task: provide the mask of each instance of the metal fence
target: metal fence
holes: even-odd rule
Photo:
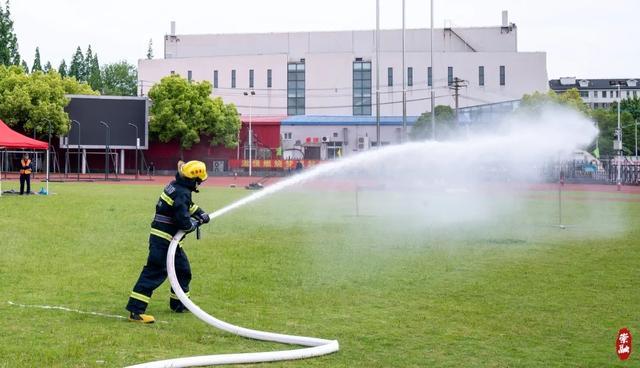
[[[548,181],[557,181],[562,177],[565,182],[572,183],[614,184],[617,184],[618,158],[612,157],[593,162],[577,161],[565,161],[558,163],[553,163],[546,165],[543,169],[543,177]],[[640,185],[640,161],[623,158],[620,167],[620,180],[621,184],[630,185]]]

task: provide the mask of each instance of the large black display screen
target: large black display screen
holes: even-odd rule
[[[101,96],[67,95],[71,100],[65,109],[71,121],[71,129],[68,134],[68,145],[73,148],[78,145],[78,137],[80,146],[84,148],[104,148],[107,140],[107,128],[99,122],[105,122],[110,128],[109,146],[114,149],[136,149],[136,129],[130,123],[137,127],[137,138],[140,138],[140,149],[148,149],[148,121],[147,117],[148,101],[147,97]],[[79,122],[80,126],[80,137],[78,133],[79,125],[72,120]]]

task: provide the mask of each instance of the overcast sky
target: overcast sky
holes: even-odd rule
[[[69,63],[78,44],[85,51],[90,43],[102,63],[123,60],[136,64],[138,59],[145,57],[149,39],[153,39],[155,58],[163,57],[163,36],[170,31],[170,21],[176,20],[178,34],[270,32],[369,29],[375,28],[375,0],[101,0],[11,0],[11,10],[22,56],[31,67],[35,49],[39,45],[43,66],[49,59],[56,68],[63,58]],[[640,0],[435,0],[435,27],[442,27],[446,20],[459,27],[470,26],[495,26],[501,24],[501,10],[509,10],[509,20],[518,26],[518,51],[547,51],[548,77],[573,76],[585,78],[597,78],[640,77],[640,28],[637,23],[640,6]],[[409,29],[429,27],[429,0],[406,0],[406,24]],[[401,28],[401,0],[381,0],[381,28]]]

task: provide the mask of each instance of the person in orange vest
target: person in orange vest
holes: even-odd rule
[[[25,153],[22,158],[21,162],[20,177],[20,195],[24,195],[24,191],[25,181],[27,189],[26,193],[31,195],[30,182],[30,178],[32,171],[32,165],[30,160],[28,154]]]

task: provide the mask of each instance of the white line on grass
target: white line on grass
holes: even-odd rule
[[[106,314],[98,312],[84,311],[73,309],[68,308],[60,306],[38,305],[28,305],[16,303],[8,300],[8,304],[11,305],[26,308],[34,308],[54,310],[59,310],[69,312],[73,312],[81,314],[86,314],[99,316],[104,317],[122,319],[127,319],[127,317],[116,315]],[[163,323],[169,323],[166,321],[157,321]]]

